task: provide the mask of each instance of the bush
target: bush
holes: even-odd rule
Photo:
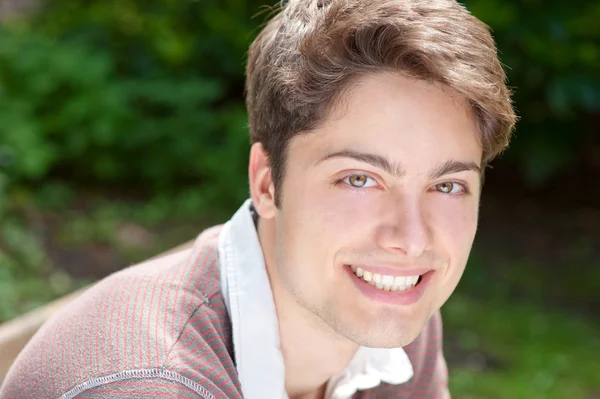
[[[247,122],[242,99],[244,54],[258,20],[250,18],[259,8],[258,2],[228,1],[146,1],[114,0],[82,2],[57,0],[42,4],[42,11],[28,20],[15,21],[0,27],[0,274],[2,298],[0,322],[74,288],[72,284],[62,284],[40,296],[43,280],[60,273],[45,254],[45,236],[27,219],[33,208],[44,206],[60,210],[68,207],[75,191],[79,194],[101,187],[104,192],[116,190],[120,196],[133,194],[140,205],[138,219],[155,224],[167,219],[200,218],[220,221],[247,196],[246,173],[248,150]]]
[[[4,167],[4,179],[14,183],[32,183],[50,177],[59,177],[84,186],[108,185],[155,194],[198,187],[207,209],[230,208],[246,196],[245,170],[248,150],[248,136],[241,92],[243,85],[243,55],[256,22],[250,18],[250,11],[259,9],[238,1],[221,2],[119,1],[93,2],[54,1],[48,4],[42,18],[27,24],[0,31],[0,162]]]
[[[220,0],[192,1],[150,0],[114,0],[94,1],[48,0],[37,17],[0,30],[0,166],[5,170],[2,179],[20,183],[37,181],[54,176],[87,185],[107,185],[139,189],[154,193],[196,186],[208,200],[230,205],[239,202],[247,193],[230,187],[245,187],[245,162],[247,155],[247,133],[242,98],[244,54],[264,17],[251,18],[265,1]],[[578,8],[559,1],[502,2],[497,0],[468,0],[465,5],[493,28],[503,61],[507,66],[521,120],[508,157],[524,165],[525,178],[532,183],[542,183],[562,168],[569,166],[593,131],[587,115],[598,113],[600,106],[600,24],[600,7],[593,2],[583,2]]]
[[[517,126],[516,134],[506,158],[519,162],[523,167],[524,179],[534,187],[541,185],[561,170],[572,166],[577,167],[584,146],[597,139],[597,128],[592,121],[592,116],[600,114],[600,22],[600,3],[593,1],[582,1],[573,3],[556,0],[537,0],[517,2],[494,0],[465,0],[466,5],[474,14],[491,26],[498,45],[501,59],[506,66],[510,85],[514,88],[514,100],[521,119]]]

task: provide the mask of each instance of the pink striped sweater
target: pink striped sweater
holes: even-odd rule
[[[52,317],[26,346],[13,365],[0,389],[0,399],[34,398],[38,399],[161,398],[203,399],[243,397],[236,369],[232,339],[231,325],[220,287],[217,243],[221,227],[217,226],[201,233],[192,249],[127,268],[104,279],[85,292],[82,296]],[[413,378],[402,385],[382,384],[372,389],[356,392],[354,399],[381,398],[448,399],[446,369],[441,348],[441,320],[438,312],[431,319],[415,341],[404,348],[410,359],[414,372]]]

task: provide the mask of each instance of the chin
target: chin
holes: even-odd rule
[[[338,331],[339,334],[344,336],[350,340],[361,346],[375,348],[394,348],[403,347],[413,342],[420,333],[427,321],[422,322],[415,320],[391,321],[372,321],[367,324],[364,320],[360,324],[355,324],[355,328],[345,328],[344,331]]]
[[[360,346],[375,348],[395,348],[407,346],[416,339],[420,332],[420,329],[413,331],[394,331],[387,333],[384,331],[369,335],[369,336],[362,337],[361,342],[357,342]]]

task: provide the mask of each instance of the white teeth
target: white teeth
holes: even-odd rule
[[[396,276],[394,280],[394,284],[398,286],[406,285],[406,278],[401,276]]]
[[[371,272],[355,266],[351,266],[351,269],[357,277],[362,278],[364,281],[377,288],[388,292],[405,291],[414,287],[417,283],[420,276],[398,276],[384,275]]]
[[[390,286],[394,284],[394,280],[395,280],[393,276],[385,275],[384,275],[381,280],[384,285],[388,285]]]

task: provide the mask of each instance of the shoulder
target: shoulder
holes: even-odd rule
[[[185,338],[194,336],[201,345],[214,343],[216,348],[226,345],[227,316],[221,299],[217,248],[220,225],[202,233],[191,248],[130,267],[108,277],[93,286],[59,312],[41,328],[15,361],[0,392],[2,398],[27,396],[56,398],[77,387],[85,386],[86,382],[95,381],[127,371],[144,370],[169,370],[178,375],[177,362],[171,355]],[[210,342],[204,338],[215,335],[221,337]],[[209,352],[218,350],[211,347]]]
[[[435,365],[437,356],[442,354],[442,341],[443,337],[442,330],[442,320],[440,311],[436,311],[415,340],[404,348],[412,363],[415,374],[416,376],[422,371]]]

